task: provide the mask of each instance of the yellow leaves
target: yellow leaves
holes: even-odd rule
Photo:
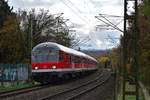
[[[144,66],[149,66],[150,64],[149,59],[150,61],[150,50],[148,50],[144,49],[144,51],[143,49],[140,57],[140,62],[144,68]]]
[[[103,56],[98,58],[97,57],[98,62],[103,63],[108,62],[110,59],[107,57]]]
[[[17,24],[15,16],[8,16],[6,21],[4,22],[4,26],[0,29],[0,33],[8,33],[13,31],[11,30],[16,30],[17,26]]]

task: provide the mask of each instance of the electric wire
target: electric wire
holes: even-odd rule
[[[118,26],[114,24],[105,17],[106,16],[101,15],[101,17],[105,19],[111,26],[113,26],[120,31],[124,31],[122,30],[121,29],[117,27]]]
[[[77,16],[88,25],[89,23],[83,18],[72,8],[64,1],[62,0],[60,1],[71,10],[72,10],[73,13]]]
[[[123,33],[123,31],[114,26],[107,22],[101,19],[96,16],[97,19],[108,25],[109,25],[115,29],[118,30]]]

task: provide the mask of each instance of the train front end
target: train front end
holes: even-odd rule
[[[56,72],[59,68],[60,70],[59,55],[59,49],[54,45],[49,45],[45,43],[41,44],[40,44],[33,48],[32,53],[32,75],[34,80],[41,83],[47,83],[51,81],[49,80],[53,80],[52,79],[56,74]]]

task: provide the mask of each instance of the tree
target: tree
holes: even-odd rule
[[[7,1],[3,0],[1,0],[0,3],[0,63],[17,63],[21,62],[21,61],[23,58],[23,53],[24,55],[23,50],[24,50],[23,45],[24,47],[23,43],[22,39],[23,39],[22,35],[21,34],[22,32],[20,31],[18,23],[16,18],[16,14],[13,12],[12,11],[13,8],[9,8],[11,7],[9,6]]]
[[[12,9],[14,9],[9,7],[11,6],[9,6],[7,1],[3,0],[0,0],[0,27],[2,27],[4,23],[5,19],[6,21],[7,16],[12,14]]]
[[[149,45],[150,41],[150,12],[149,14],[150,8],[150,1],[148,0],[144,0],[142,4],[141,4],[139,8],[140,8],[139,11],[139,21],[140,37],[140,58],[139,63],[140,61],[140,67],[141,65],[140,69],[142,76],[142,80],[146,85],[150,86],[150,66],[149,68],[150,64],[150,43]]]
[[[20,11],[20,13],[19,15],[21,20],[20,21],[22,30],[26,33],[27,33],[27,40],[30,40],[32,38],[33,43],[32,46],[33,47],[38,44],[42,42],[47,42],[51,41],[52,42],[56,42],[62,44],[66,46],[70,46],[70,42],[69,35],[68,37],[69,33],[67,27],[64,22],[62,17],[60,16],[54,17],[54,15],[49,14],[49,12],[48,10],[44,10],[42,9],[38,12],[35,11],[35,9],[32,9],[32,10],[28,12],[26,11]],[[67,42],[68,40],[69,42]]]
[[[0,63],[19,63],[22,59],[22,55],[23,55],[21,42],[22,40],[19,34],[20,34],[18,30],[17,31],[18,27],[16,19],[15,21],[16,17],[14,16],[7,16],[5,23],[4,21],[4,25],[0,30],[0,39],[1,37],[0,42]],[[13,19],[15,20],[12,20]]]

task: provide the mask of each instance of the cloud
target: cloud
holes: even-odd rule
[[[44,7],[48,8],[50,6],[54,5],[60,1],[61,0],[9,0],[10,4],[12,4],[16,7],[14,8],[38,8],[36,7],[40,8],[38,7],[44,8]]]
[[[96,25],[103,24],[105,24],[99,21],[94,17],[101,13],[103,14],[116,15],[123,15],[123,1],[125,0],[9,0],[9,3],[12,7],[13,5],[16,11],[19,8],[25,9],[38,8],[36,9],[42,8],[49,9],[50,13],[54,14],[59,13],[64,13],[63,17],[70,20],[66,23],[69,25],[71,25],[75,27],[71,29],[75,29],[78,36],[82,39],[86,38],[87,36],[90,37],[91,41],[90,39],[86,44],[80,44],[81,48],[93,49],[91,48],[106,49],[107,47],[107,45],[111,45],[111,41],[106,40],[106,39],[108,36],[108,34],[112,34],[113,37],[120,37],[120,35],[121,33],[117,31],[110,31],[106,30],[96,31],[94,30],[96,26]],[[122,28],[123,24],[120,24],[119,27]],[[111,21],[115,22],[112,20],[111,20]],[[108,46],[111,47],[113,46]]]

